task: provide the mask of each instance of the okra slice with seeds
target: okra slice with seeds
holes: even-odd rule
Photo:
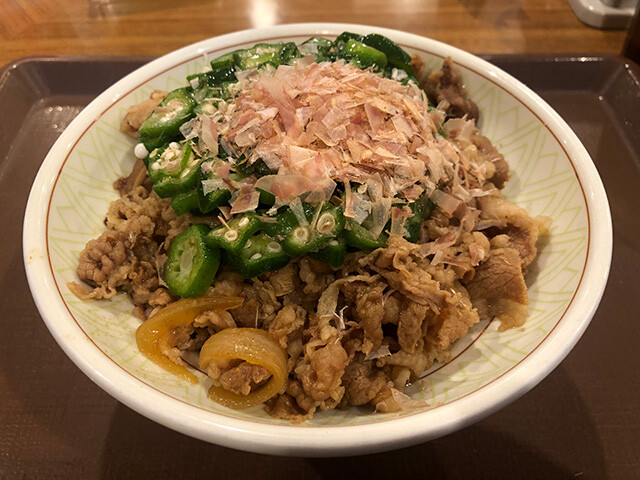
[[[221,248],[233,254],[238,254],[245,246],[250,237],[260,229],[261,223],[256,214],[252,212],[248,212],[233,217],[227,222],[216,227],[209,232],[206,239],[207,244],[213,247]]]
[[[306,54],[310,54],[314,55],[317,63],[335,60],[335,53],[332,54],[333,42],[323,37],[312,37],[302,43],[300,49]]]
[[[151,150],[178,136],[179,132],[180,126],[193,117],[196,104],[189,87],[184,87],[170,92],[154,110],[150,116],[144,121],[139,130],[139,141],[144,144],[147,150]]]
[[[334,268],[339,268],[344,262],[347,251],[347,242],[345,236],[341,234],[337,237],[329,240],[318,251],[309,253],[309,256],[324,263],[325,263]]]
[[[223,188],[221,186],[210,191],[207,182],[221,183],[218,176],[214,172],[212,168],[208,168],[206,172],[203,172],[204,166],[208,165],[207,163],[203,163],[197,174],[197,183],[196,188],[199,208],[201,213],[205,214],[211,212],[220,206],[226,204],[231,197],[231,193],[228,188]]]
[[[185,166],[188,159],[185,149],[188,148],[183,144],[174,141],[163,146],[152,150],[149,154],[145,161],[151,181],[155,183],[167,177],[178,177]]]
[[[294,42],[286,42],[283,46],[279,54],[279,64],[290,64],[294,59],[302,57],[302,55],[297,46]]]
[[[244,70],[258,67],[266,63],[278,63],[279,56],[283,48],[283,44],[272,44],[260,43],[249,49],[241,50],[234,52],[233,56],[235,63],[240,69]]]
[[[289,262],[290,258],[285,252],[280,242],[264,233],[260,232],[251,237],[246,243],[244,247],[237,253],[232,253],[225,250],[225,259],[228,265],[246,278],[252,278],[264,273],[281,269]]]
[[[329,203],[324,203],[314,214],[307,224],[303,225],[299,223],[287,234],[284,237],[283,246],[286,252],[293,257],[298,257],[316,250],[325,244],[329,239],[334,238],[340,234],[344,228],[345,224],[345,218],[341,208]]]
[[[179,149],[177,155],[164,156],[165,153],[161,154],[155,161],[150,159],[148,167],[150,178],[154,181],[153,190],[162,198],[173,197],[179,194],[195,189],[197,180],[198,171],[203,160],[194,153],[190,142],[179,144]]]
[[[290,233],[299,225],[299,220],[289,207],[277,215],[274,222],[262,222],[261,230],[270,236],[275,238],[278,237],[283,238]],[[306,221],[312,221],[315,209],[313,205],[307,203],[303,203],[303,209]]]
[[[196,114],[213,115],[217,112],[218,106],[220,102],[219,96],[220,98],[219,89],[210,89],[207,87],[208,92],[207,93],[211,98],[204,98],[199,102],[194,111]]]
[[[181,233],[172,241],[164,268],[163,277],[172,294],[182,297],[195,297],[203,295],[211,284],[216,274],[220,264],[220,254],[218,250],[207,245],[204,240],[209,230],[208,226],[204,224],[196,224]]]

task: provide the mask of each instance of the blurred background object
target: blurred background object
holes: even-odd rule
[[[635,15],[629,27],[622,53],[623,55],[637,63],[640,63],[640,4],[636,10]]]
[[[638,4],[638,0],[568,0],[576,15],[585,23],[590,26],[597,28],[610,28],[623,29],[628,27],[631,22],[636,8]]]

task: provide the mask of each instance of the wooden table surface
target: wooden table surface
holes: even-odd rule
[[[0,67],[19,57],[38,55],[160,55],[194,42],[217,35],[248,28],[299,22],[346,22],[368,24],[398,29],[430,37],[474,53],[529,53],[592,52],[620,53],[626,33],[620,30],[601,31],[589,27],[579,21],[565,0],[255,0],[4,0],[0,4]]]

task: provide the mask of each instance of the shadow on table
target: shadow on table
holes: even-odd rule
[[[102,479],[120,479],[159,476],[163,477],[196,478],[214,475],[218,478],[246,478],[267,479],[298,478],[359,478],[374,479],[434,477],[439,479],[490,478],[606,478],[603,453],[598,434],[577,390],[568,374],[560,367],[536,389],[509,407],[481,422],[454,434],[413,447],[391,452],[343,458],[317,459],[275,457],[242,452],[212,445],[173,432],[144,418],[120,404],[115,412],[102,459]]]

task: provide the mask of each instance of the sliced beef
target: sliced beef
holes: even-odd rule
[[[133,243],[127,232],[115,231],[107,231],[97,239],[90,241],[80,255],[77,273],[81,281],[95,287],[91,292],[87,292],[83,287],[74,283],[69,285],[72,291],[81,298],[110,298],[114,296],[118,289],[131,293],[134,304],[143,306],[150,305],[155,307],[165,305],[173,299],[164,288],[160,286],[157,272],[153,263],[141,259],[136,256],[135,250],[143,250],[135,246],[135,236]]]
[[[178,354],[182,351],[186,350],[189,351],[199,350],[207,339],[210,337],[210,332],[205,328],[196,328],[192,325],[183,325],[185,326],[180,326],[174,329],[167,340],[168,345],[173,346],[176,348]]]
[[[270,323],[268,328],[269,336],[278,342],[282,348],[287,348],[289,336],[294,332],[301,330],[303,328],[307,315],[307,311],[303,308],[293,304],[287,304],[277,314],[274,320]]]
[[[303,289],[304,293],[318,298],[322,293],[335,279],[332,268],[327,265],[309,257],[303,257],[298,264],[299,266],[299,276],[303,284]]]
[[[294,292],[300,283],[299,270],[297,263],[291,262],[281,269],[271,273],[268,276],[268,281],[273,287],[276,296],[280,297]]]
[[[494,226],[486,232],[494,235],[505,234],[509,237],[509,246],[517,251],[521,259],[522,268],[526,268],[533,260],[537,254],[536,244],[539,236],[539,223],[532,219],[525,210],[500,196],[494,195],[478,198],[478,205],[481,211],[481,220],[486,220],[494,222]]]
[[[105,299],[114,296],[117,288],[125,283],[130,267],[129,249],[126,244],[126,236],[123,232],[113,231],[104,232],[98,239],[89,241],[80,255],[77,272],[80,280],[94,286],[106,286]]]
[[[403,309],[400,314],[397,333],[399,346],[405,351],[409,353],[414,353],[421,345],[423,334],[422,325],[427,313],[428,309],[426,305],[422,305],[415,302],[410,301],[405,304]]]
[[[286,385],[286,393],[295,399],[296,404],[300,409],[308,414],[313,413],[320,403],[308,394],[307,394],[299,380],[290,378]]]
[[[142,186],[136,186],[120,198],[111,203],[107,212],[105,223],[109,229],[118,230],[137,237],[141,236],[150,238],[156,235],[162,236],[166,228],[167,221],[177,218],[170,205],[170,200],[162,199]]]
[[[477,268],[474,278],[466,286],[472,298],[507,298],[522,304],[528,304],[527,290],[522,271],[522,263],[518,251],[512,248],[493,249],[489,258]]]
[[[227,311],[218,311],[210,310],[199,315],[194,321],[194,326],[199,327],[212,327],[216,332],[228,328],[234,328],[237,326],[231,314]]]
[[[415,54],[411,56],[411,60],[410,65],[413,69],[414,73],[420,81],[425,73],[424,71],[425,63],[421,56]]]
[[[383,372],[372,368],[371,362],[356,361],[346,367],[343,378],[343,382],[345,389],[345,394],[343,398],[343,403],[347,405],[364,405],[372,401],[380,391],[386,387],[389,381]]]
[[[441,71],[433,72],[429,76],[424,87],[430,100],[437,105],[444,102],[445,111],[448,116],[460,118],[467,116],[467,118],[477,120],[479,119],[479,110],[476,104],[466,96],[461,77],[454,69],[452,59],[448,57],[444,62]]]
[[[123,196],[129,193],[138,186],[142,186],[149,191],[152,189],[152,183],[149,177],[147,169],[141,159],[137,159],[130,175],[126,177],[122,177],[115,181],[113,187]]]
[[[388,296],[384,302],[384,307],[383,324],[398,324],[401,312],[404,304],[403,300],[399,294],[392,294]]]
[[[80,279],[94,287],[93,291],[83,293],[90,298],[109,298],[115,295],[117,289],[130,293],[135,305],[142,308],[136,311],[144,317],[154,309],[167,304],[174,299],[160,283],[157,266],[160,236],[158,229],[165,224],[166,211],[171,209],[169,201],[161,199],[141,186],[137,186],[120,198],[110,204],[105,222],[109,230],[96,239],[89,242],[81,253],[77,272]],[[69,285],[74,293],[82,295],[79,287]]]
[[[272,375],[268,370],[261,366],[242,361],[241,363],[222,372],[217,381],[223,388],[239,395],[249,395],[252,390],[264,384]]]
[[[413,353],[408,353],[402,350],[386,357],[381,358],[376,361],[377,365],[386,365],[406,368],[410,370],[414,377],[416,377],[429,368],[430,368],[437,355],[434,348],[426,348],[426,344],[424,349],[421,351]]]
[[[539,236],[537,225],[534,224],[530,226],[518,227],[514,225],[508,225],[506,229],[502,230],[503,234],[507,235],[509,239],[509,246],[517,251],[521,259],[523,268],[526,268],[534,260],[537,255],[537,248],[536,244]]]
[[[234,320],[239,327],[248,327],[257,328],[258,324],[260,304],[258,300],[254,298],[246,298],[242,305],[232,310],[231,314]]]
[[[270,415],[275,418],[289,420],[294,423],[298,423],[302,422],[308,418],[310,415],[299,407],[294,397],[286,393],[277,396],[267,401],[265,407],[266,412]]]
[[[479,321],[479,317],[468,298],[465,299],[444,309],[439,316],[433,318],[434,322],[429,328],[427,332],[427,336],[431,341],[428,349],[433,357],[436,358],[443,353],[447,355],[450,348],[455,341],[466,335],[470,327]]]
[[[486,179],[490,181],[499,189],[502,189],[509,176],[509,167],[504,157],[496,148],[487,137],[483,136],[478,133],[475,133],[472,138],[473,144],[477,147],[479,155],[485,160],[490,162],[494,165],[495,169],[492,175]]]
[[[175,299],[169,292],[166,288],[158,288],[150,294],[149,298],[148,303],[150,307],[161,307],[166,305]]]
[[[323,401],[337,394],[336,390],[340,387],[342,377],[348,362],[347,354],[343,347],[338,342],[327,345],[314,351],[310,356],[310,364],[300,376],[304,391],[316,401]]]
[[[429,306],[432,310],[437,311],[444,306],[446,299],[451,294],[440,285],[427,270],[428,260],[424,261],[425,254],[421,250],[419,245],[411,243],[400,237],[395,236],[390,238],[387,248],[376,250],[361,260],[362,264],[381,275],[391,288],[401,293],[406,297],[418,303]]]
[[[138,131],[140,127],[151,114],[156,106],[162,101],[167,94],[167,92],[156,90],[151,93],[150,98],[138,104],[132,106],[128,108],[127,112],[121,121],[120,130],[133,138],[137,139],[138,135]]]
[[[364,343],[363,350],[366,355],[380,346],[383,338],[382,324],[385,310],[383,300],[383,292],[385,287],[380,285],[371,287],[363,283],[364,287],[357,293],[356,308],[356,314],[364,331]]]

